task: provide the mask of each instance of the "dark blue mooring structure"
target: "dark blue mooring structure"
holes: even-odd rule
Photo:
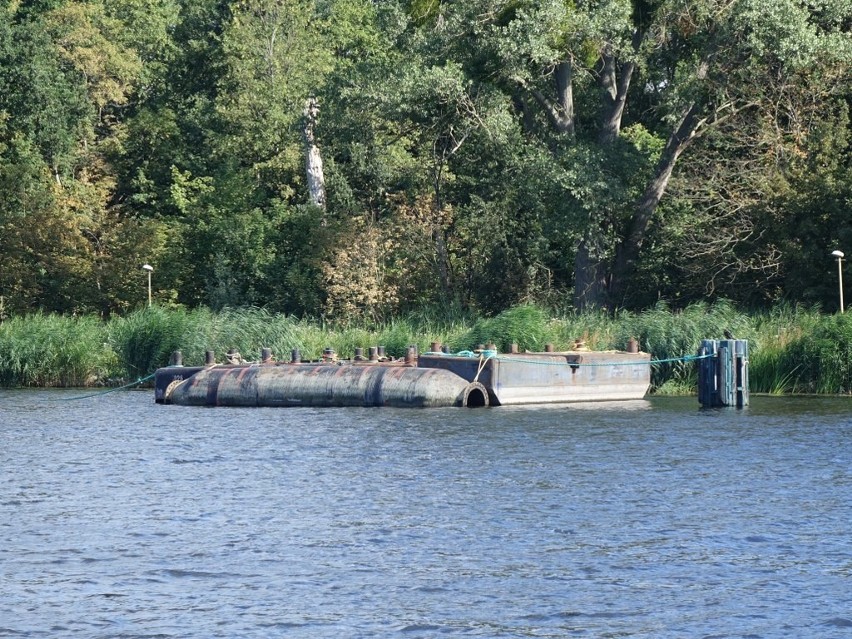
[[[698,355],[701,359],[699,361],[698,390],[699,402],[702,407],[731,407],[742,408],[749,405],[748,357],[748,342],[744,340],[709,340],[702,340]]]

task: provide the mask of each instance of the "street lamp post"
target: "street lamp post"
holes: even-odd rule
[[[142,266],[143,270],[147,271],[148,279],[148,306],[151,307],[152,303],[152,277],[153,267],[147,263]]]
[[[844,253],[839,250],[834,250],[831,255],[837,258],[838,268],[839,290],[840,312],[843,313],[844,311],[843,285],[842,274],[842,262],[844,257]]]

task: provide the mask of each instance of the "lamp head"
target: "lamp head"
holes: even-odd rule
[[[142,267],[141,268],[147,271],[151,272],[154,270],[152,266],[146,263],[147,264],[142,265]]]

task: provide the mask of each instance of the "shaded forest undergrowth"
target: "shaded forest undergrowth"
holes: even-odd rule
[[[333,348],[341,358],[351,358],[356,348],[383,345],[390,356],[402,357],[411,343],[426,351],[436,340],[459,352],[491,341],[504,353],[516,342],[521,350],[538,351],[553,343],[555,350],[568,350],[580,338],[591,350],[624,349],[631,336],[656,360],[669,360],[695,354],[702,339],[721,339],[725,330],[749,341],[751,392],[777,394],[791,393],[852,394],[852,317],[842,314],[828,315],[815,308],[781,306],[759,313],[745,313],[724,302],[713,304],[696,303],[676,312],[663,304],[643,312],[553,314],[537,306],[520,305],[491,318],[474,318],[461,313],[420,313],[373,326],[328,325],[255,309],[228,310],[216,313],[205,309],[181,310],[152,307],[104,322],[93,316],[74,317],[39,313],[0,322],[0,387],[63,387],[116,386],[140,380],[168,362],[172,351],[181,350],[184,365],[203,365],[206,350],[216,351],[217,361],[224,361],[226,351],[236,348],[247,360],[259,359],[261,348],[272,348],[274,359],[288,360],[292,349],[299,348],[304,360],[319,359],[324,348]],[[697,371],[694,362],[673,361],[652,365],[652,392],[659,394],[688,394],[696,391]]]

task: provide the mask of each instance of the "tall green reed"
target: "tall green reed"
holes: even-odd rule
[[[352,358],[357,347],[385,346],[389,356],[402,357],[411,343],[426,351],[434,340],[448,345],[452,351],[468,350],[492,342],[504,353],[517,343],[521,350],[541,351],[548,342],[558,350],[569,350],[578,338],[593,350],[624,349],[631,336],[656,360],[672,360],[653,365],[652,384],[655,392],[694,393],[698,368],[682,358],[695,353],[702,338],[720,339],[726,329],[738,338],[749,339],[751,391],[777,394],[789,392],[852,393],[852,314],[828,316],[816,309],[782,305],[767,311],[745,314],[724,301],[713,304],[697,303],[676,312],[663,304],[641,313],[567,312],[555,316],[535,305],[520,305],[491,318],[473,318],[451,313],[445,318],[432,311],[365,326],[324,324],[277,314],[261,309],[229,309],[215,314],[207,309],[187,310],[150,307],[104,323],[93,317],[64,317],[37,313],[0,322],[0,386],[75,386],[142,377],[167,364],[172,351],[181,349],[185,365],[201,365],[207,350],[213,350],[219,362],[231,348],[239,351],[247,360],[258,361],[261,347],[270,347],[276,360],[288,359],[292,348],[299,348],[304,360],[317,359],[328,346],[344,358]]]
[[[821,316],[809,329],[790,342],[781,358],[781,365],[784,369],[794,371],[795,391],[822,394],[852,394],[852,314],[839,314],[830,316]]]
[[[51,387],[70,387],[87,385],[116,373],[117,361],[115,355],[105,342],[102,323],[96,317],[69,317],[50,314],[35,313],[30,315],[8,319],[0,323],[0,385],[7,387],[26,386]]]
[[[729,303],[721,301],[714,304],[700,303],[692,304],[682,310],[672,311],[666,303],[660,303],[654,308],[639,314],[623,312],[616,317],[616,340],[621,343],[632,337],[638,340],[641,350],[649,352],[654,360],[664,360],[652,367],[652,384],[657,390],[665,391],[667,386],[680,393],[689,388],[691,393],[697,386],[697,369],[694,363],[683,358],[696,353],[702,339],[722,339],[726,330],[740,339],[747,339],[751,333],[751,327],[747,315],[739,312]]]
[[[494,343],[499,351],[508,352],[512,344],[517,344],[520,351],[526,349],[533,351],[543,350],[544,346],[551,334],[548,318],[544,310],[533,305],[521,305],[507,310],[492,318],[479,319],[468,330],[453,336],[450,346],[455,351],[472,349],[481,344]]]
[[[180,350],[184,356],[184,363],[188,365],[199,364],[204,361],[204,352],[210,330],[215,318],[211,312],[205,309],[190,311],[152,306],[112,320],[108,324],[109,340],[128,378],[148,376],[158,368],[168,365],[172,351]]]
[[[795,305],[782,304],[766,311],[759,311],[750,316],[753,327],[749,345],[749,368],[750,388],[752,392],[777,395],[797,391],[799,370],[802,366],[787,354],[793,342],[812,332],[813,328],[823,317],[818,308]]]

